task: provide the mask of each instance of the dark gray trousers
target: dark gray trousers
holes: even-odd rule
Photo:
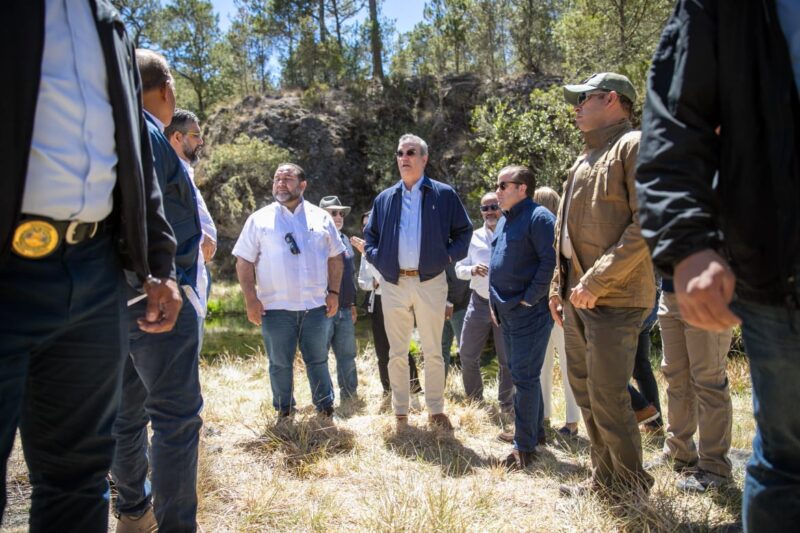
[[[488,300],[483,298],[473,290],[464,320],[460,342],[460,356],[462,367],[462,374],[466,395],[472,400],[483,400],[483,383],[480,371],[480,356],[491,332],[493,335],[499,368],[498,381],[498,398],[501,408],[505,412],[510,412],[513,408],[513,388],[511,376],[508,365],[502,329],[492,323]]]

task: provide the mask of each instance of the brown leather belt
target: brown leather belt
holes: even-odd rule
[[[418,277],[419,275],[419,271],[417,270],[408,270],[400,269],[399,271],[399,275],[401,276],[414,277]]]

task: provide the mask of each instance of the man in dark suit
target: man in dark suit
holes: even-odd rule
[[[132,322],[129,326],[130,338],[130,355],[125,364],[120,409],[113,430],[117,445],[112,471],[118,493],[116,508],[119,521],[117,531],[150,531],[157,523],[161,531],[194,531],[196,527],[196,479],[199,432],[202,422],[199,415],[202,405],[198,367],[200,328],[198,312],[192,302],[196,302],[199,245],[202,237],[194,188],[176,153],[163,133],[164,126],[172,120],[175,108],[174,82],[167,61],[158,53],[140,49],[135,52],[142,79],[143,99],[158,181],[164,196],[165,213],[177,240],[175,266],[184,301],[175,328],[167,334],[155,335],[141,332]],[[148,458],[147,421],[152,423],[153,436]],[[153,480],[148,481],[147,474],[151,467]]]
[[[0,86],[0,157],[4,175],[0,182],[0,452],[1,475],[0,520],[5,506],[5,468],[18,425],[32,485],[29,531],[67,531],[98,532],[107,530],[109,492],[106,477],[115,447],[110,431],[118,404],[121,366],[128,342],[124,267],[141,281],[148,301],[131,314],[139,329],[152,333],[172,329],[181,303],[174,272],[175,241],[163,213],[161,195],[153,173],[151,149],[139,100],[140,80],[133,61],[133,48],[114,8],[105,0],[91,2],[38,1],[4,4],[0,33],[0,48],[7,51],[5,65],[9,73]]]

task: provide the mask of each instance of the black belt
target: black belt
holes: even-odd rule
[[[59,248],[62,243],[66,245],[74,245],[93,238],[104,228],[105,221],[97,222],[63,221],[55,220],[48,217],[39,216],[23,215],[15,229],[12,244],[13,252],[22,257],[32,259],[38,259],[46,257]]]

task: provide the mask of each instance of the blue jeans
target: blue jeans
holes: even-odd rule
[[[331,321],[326,315],[326,308],[322,306],[305,311],[267,310],[262,318],[262,332],[269,361],[269,372],[274,408],[281,413],[289,414],[296,404],[293,394],[293,364],[298,344],[304,361],[312,395],[312,402],[318,411],[323,411],[333,406],[334,392],[328,368],[328,343]]]
[[[196,487],[199,434],[202,423],[200,413],[203,404],[199,379],[199,354],[200,322],[192,304],[185,297],[174,329],[168,333],[150,334],[141,331],[134,318],[144,313],[144,301],[133,306],[129,325],[130,339],[130,354],[125,363],[119,413],[113,429],[118,444],[111,471],[118,491],[116,510],[122,515],[139,516],[152,504],[161,531],[195,531],[197,503]],[[152,423],[153,437],[148,451],[147,432],[148,421]],[[152,481],[146,478],[150,467]]]
[[[128,345],[124,279],[111,232],[101,230],[94,239],[71,246],[62,246],[49,257],[31,261],[9,253],[0,267],[0,522],[6,502],[6,464],[19,425],[32,490],[29,527],[31,532],[56,531],[106,532],[110,494],[106,476],[113,457],[114,442],[111,432],[119,398],[120,373]]]
[[[352,320],[352,314],[351,307],[340,308],[332,319],[329,337],[329,343],[335,355],[337,368],[337,379],[342,400],[356,396],[358,382],[355,358],[357,350],[355,336],[355,325]]]
[[[544,437],[544,406],[540,378],[546,350],[553,323],[545,298],[533,307],[518,305],[509,311],[499,313],[506,347],[506,355],[514,388],[515,432],[514,445],[516,449],[526,452],[535,451],[539,439]]]
[[[800,411],[796,410],[800,402],[800,314],[797,310],[790,315],[788,309],[738,301],[730,307],[742,320],[742,330],[750,365],[753,390],[753,408],[757,426],[752,455],[747,467],[743,499],[743,523],[745,531],[792,531],[800,521]]]

